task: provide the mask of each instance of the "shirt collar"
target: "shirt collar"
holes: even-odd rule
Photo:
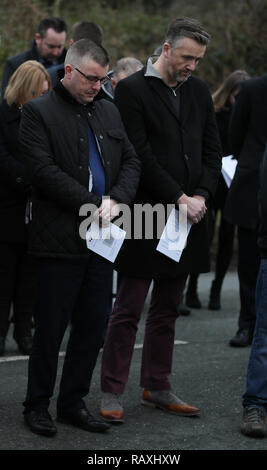
[[[163,80],[162,76],[158,73],[154,66],[153,67],[152,57],[149,57],[147,62],[147,66],[146,71],[144,75],[147,77],[155,77],[160,79]]]

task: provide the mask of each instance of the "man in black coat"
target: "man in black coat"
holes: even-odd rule
[[[142,359],[141,385],[144,389],[143,404],[153,407],[157,406],[186,416],[199,414],[199,409],[184,403],[172,392],[168,377],[171,370],[177,308],[180,302],[188,272],[207,272],[209,268],[209,241],[207,221],[205,215],[209,198],[214,194],[221,169],[220,146],[211,96],[206,85],[200,79],[190,76],[204,55],[210,37],[197,22],[189,19],[177,19],[171,23],[159,58],[153,63],[150,58],[145,68],[118,83],[115,93],[115,102],[119,108],[129,137],[142,163],[142,173],[135,203],[156,205],[161,204],[186,205],[188,217],[193,225],[180,261],[175,261],[157,251],[158,239],[126,239],[116,263],[120,279],[117,298],[110,321],[104,348],[102,364],[102,384],[103,398],[100,412],[106,419],[123,421],[124,411],[120,400],[127,381],[137,326],[152,279],[154,283],[151,302],[147,320]]]
[[[2,97],[4,96],[4,92],[10,78],[14,71],[23,63],[28,60],[35,60],[42,63],[47,68],[64,62],[66,51],[64,47],[66,39],[67,29],[67,25],[62,19],[55,17],[43,19],[40,23],[31,48],[25,51],[7,59],[4,67],[1,86],[2,88]]]
[[[257,243],[258,213],[258,203],[257,199],[259,184],[259,169],[267,138],[267,75],[251,79],[244,82],[237,97],[230,123],[230,144],[233,155],[237,158],[238,162],[234,178],[232,182],[226,202],[225,215],[229,222],[238,226],[238,273],[240,296],[240,309],[237,334],[229,341],[231,346],[243,347],[251,344],[256,319],[255,310],[255,293],[256,283],[260,262],[260,256]]]
[[[57,430],[48,411],[49,402],[53,392],[56,377],[59,348],[67,326],[71,322],[71,329],[63,368],[57,405],[58,421],[69,423],[89,431],[100,432],[107,430],[107,424],[92,417],[87,409],[83,398],[88,394],[91,378],[102,341],[110,298],[110,281],[114,267],[109,261],[89,250],[79,228],[82,221],[79,217],[80,208],[86,204],[93,205],[101,223],[107,223],[119,213],[119,203],[129,204],[134,199],[139,178],[140,164],[124,130],[119,113],[115,105],[105,100],[93,101],[101,87],[101,83],[107,80],[108,56],[104,48],[85,39],[76,42],[67,53],[65,63],[65,77],[54,89],[45,96],[27,103],[23,108],[20,135],[26,169],[33,187],[33,212],[29,252],[36,257],[36,278],[35,333],[29,363],[28,386],[24,412],[25,422],[33,432],[49,436],[54,435]]]

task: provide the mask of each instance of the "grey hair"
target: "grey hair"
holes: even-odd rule
[[[127,77],[128,76],[134,73],[143,68],[143,65],[141,61],[133,57],[125,57],[118,60],[113,69],[114,75],[115,80],[117,80],[120,74],[124,73]]]
[[[167,32],[165,41],[169,43],[172,47],[176,46],[179,40],[185,37],[190,38],[202,45],[207,46],[210,40],[210,36],[203,28],[199,21],[191,18],[183,17],[185,18],[177,18],[170,23]]]
[[[84,61],[86,58],[90,59],[94,61],[103,67],[109,64],[109,57],[107,52],[101,45],[94,42],[88,39],[80,39],[73,44],[68,50],[65,59],[65,65],[70,64],[77,65]]]

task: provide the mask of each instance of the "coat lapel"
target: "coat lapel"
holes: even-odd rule
[[[182,85],[180,91],[181,95],[181,102],[180,100],[181,106],[181,121],[184,126],[186,122],[189,117],[193,101],[192,92],[190,84],[190,77],[187,82],[186,82]]]
[[[149,83],[149,84],[158,95],[161,100],[168,109],[174,116],[177,120],[180,126],[181,126],[181,121],[177,112],[170,98],[168,93],[165,89],[165,85],[162,83],[160,79],[152,79],[148,78],[146,79]]]
[[[192,104],[192,95],[190,83],[186,82],[181,86],[180,91],[180,117],[176,110],[168,93],[164,90],[165,86],[160,80],[154,79],[149,79],[148,77],[149,84],[154,90],[158,95],[161,100],[164,104],[174,116],[177,120],[180,126],[184,125],[189,117]]]

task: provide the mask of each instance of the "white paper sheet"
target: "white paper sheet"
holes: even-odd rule
[[[119,252],[126,235],[126,232],[118,227],[116,224],[111,223],[106,227],[99,227],[97,223],[93,222],[88,230],[86,234],[86,241],[88,249],[89,249],[110,261],[114,262]]]
[[[222,160],[222,169],[221,171],[225,181],[229,189],[235,173],[237,162],[238,161],[232,157],[234,156],[230,155],[229,156],[223,157]]]
[[[161,252],[161,253],[177,262],[179,262],[184,248],[186,244],[187,238],[192,224],[187,221],[187,214],[180,210],[172,209],[168,219],[161,237],[157,246],[157,251]]]

